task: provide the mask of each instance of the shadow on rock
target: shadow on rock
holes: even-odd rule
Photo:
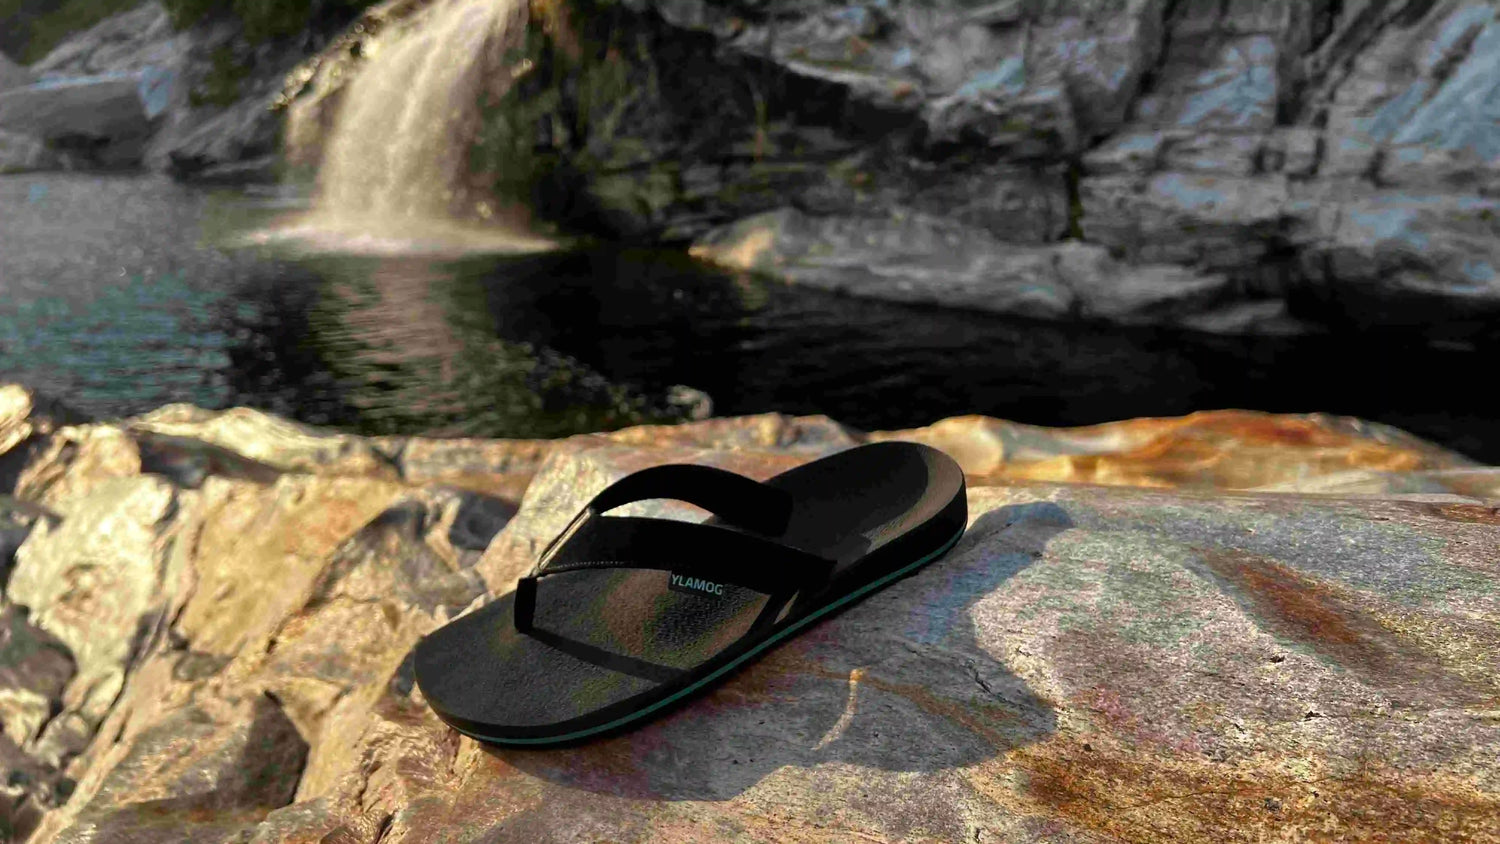
[[[579,747],[540,751],[488,748],[491,755],[531,775],[568,788],[632,799],[679,801],[732,799],[788,765],[806,769],[833,763],[891,772],[930,772],[970,766],[1046,736],[1055,729],[1055,711],[993,656],[997,646],[978,627],[972,609],[1011,577],[1038,559],[1049,540],[1073,524],[1059,505],[1042,502],[1001,508],[979,518],[953,552],[908,580],[898,583],[779,647],[727,683],[660,720],[614,738]]]

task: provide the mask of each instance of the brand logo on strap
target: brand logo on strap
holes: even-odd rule
[[[669,580],[669,588],[673,591],[702,595],[722,596],[724,592],[724,585],[699,578],[687,577],[682,575],[672,574]]]

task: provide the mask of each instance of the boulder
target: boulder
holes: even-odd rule
[[[0,680],[0,821],[48,841],[357,841],[814,838],[1141,841],[1292,837],[1443,841],[1500,837],[1500,738],[1493,716],[1500,642],[1494,546],[1500,539],[1500,472],[1386,427],[1343,418],[1219,412],[1057,431],[971,416],[908,431],[861,434],[824,419],[764,415],[540,441],[365,439],[298,426],[246,410],[211,412],[178,405],[122,423],[55,426],[46,401],[18,388],[0,388],[13,412],[0,416],[0,460],[19,460],[16,515],[19,565],[4,593]],[[970,478],[971,530],[951,555],[786,644],[712,693],[629,735],[569,750],[532,753],[487,749],[451,732],[423,705],[408,656],[421,635],[507,589],[591,493],[630,471],[664,462],[699,462],[762,478],[859,442],[890,439],[930,442],[958,458]],[[682,518],[685,507],[653,502],[643,512]]]
[[[9,605],[0,607],[0,674],[0,732],[17,746],[24,746],[36,739],[61,703],[63,693],[75,670],[73,659],[66,645],[55,637],[29,623],[25,609]]]
[[[2,53],[0,53],[0,92],[29,85],[36,81],[35,74],[18,65]]]
[[[58,401],[39,395],[18,385],[0,384],[0,494],[8,494],[13,491],[20,475],[36,452],[48,444],[52,435],[60,428],[84,421],[85,417]]]
[[[0,175],[60,169],[68,159],[46,146],[43,141],[33,136],[6,131],[0,131]]]
[[[0,733],[0,840],[13,841],[26,841],[48,810],[54,808],[66,798],[72,783],[57,772],[25,754],[8,736]]]
[[[108,714],[123,686],[137,651],[159,633],[182,575],[181,566],[169,552],[173,530],[159,531],[159,523],[171,524],[171,513],[180,506],[174,488],[155,477],[146,476],[103,480],[72,507],[56,525],[36,528],[17,552],[15,568],[5,592],[9,601],[30,607],[34,624],[64,644],[72,655],[78,669],[62,700],[63,715],[76,716],[85,724],[96,725]],[[71,755],[72,747],[58,746],[45,734],[41,740],[47,747],[41,757],[55,766]]]
[[[223,180],[232,173],[235,164],[249,164],[257,159],[267,159],[277,153],[280,131],[280,120],[265,97],[249,97],[222,109],[205,109],[166,132],[154,142],[150,153],[152,163],[179,178],[203,181]],[[241,168],[241,177],[253,181],[275,181],[273,168],[263,162],[256,168]]]
[[[1230,295],[1228,279],[1221,275],[1196,272],[1171,263],[1121,264],[1104,247],[1076,241],[1042,246],[1009,245],[976,228],[928,216],[860,218],[812,217],[789,208],[752,217],[709,233],[692,245],[692,255],[731,269],[762,273],[795,283],[854,295],[924,304],[936,304],[1016,316],[1047,319],[1084,318],[1123,324],[1184,325],[1200,329],[1231,332],[1245,329],[1245,318],[1232,310],[1243,306]],[[1302,329],[1279,308],[1253,319],[1280,319],[1292,332]]]
[[[293,797],[308,746],[277,704],[265,695],[228,703],[217,701],[183,707],[133,736],[128,748],[97,785],[91,785],[88,805],[66,832],[52,839],[57,842],[136,841],[243,841],[269,811],[287,804]]]
[[[140,96],[141,80],[132,75],[55,78],[0,94],[0,130],[34,136],[55,147],[98,159],[103,164],[127,164],[139,160],[153,125]]]
[[[1490,664],[1500,653],[1493,564],[1484,553],[1499,527],[1490,508],[1271,496],[1192,496],[1163,492],[1038,484],[972,490],[970,534],[950,556],[784,646],[708,696],[638,731],[579,749],[544,753],[486,749],[467,740],[443,746],[444,728],[402,687],[359,712],[367,738],[345,757],[371,765],[364,781],[318,791],[319,802],[270,815],[265,840],[285,841],[381,827],[386,841],[480,838],[501,841],[615,838],[754,840],[798,835],[866,840],[1229,840],[1324,834],[1393,840],[1478,840],[1500,834],[1491,703],[1497,690]],[[695,458],[692,452],[612,450],[559,455],[548,468],[564,480],[527,501],[485,560],[513,578],[530,559],[502,542],[508,534],[547,535],[601,484],[644,463]],[[739,453],[727,464],[756,475],[777,469],[781,460]]]
[[[218,182],[274,181],[277,169],[267,162],[278,152],[280,121],[270,110],[286,72],[326,38],[319,31],[266,44],[252,43],[232,16],[214,16],[179,32],[165,7],[154,0],[103,21],[64,40],[31,69],[42,76],[34,97],[53,104],[61,114],[37,113],[42,107],[31,98],[11,120],[0,103],[0,127],[28,133],[75,154],[69,160],[79,166],[145,165],[153,170]],[[136,86],[138,110],[124,94],[128,79]],[[96,118],[102,125],[85,123],[82,116],[97,101]],[[40,160],[28,165],[34,169],[63,166],[59,161]],[[0,164],[19,155],[0,148]],[[257,167],[240,166],[258,160]]]

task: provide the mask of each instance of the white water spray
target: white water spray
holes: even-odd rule
[[[480,128],[482,101],[511,77],[503,63],[505,52],[523,42],[529,17],[527,0],[438,0],[367,41],[357,75],[347,84],[325,140],[314,211],[255,238],[260,242],[292,241],[313,249],[388,253],[479,250],[532,251],[553,245],[524,228],[524,210],[501,208],[489,194],[468,187],[469,149]]]

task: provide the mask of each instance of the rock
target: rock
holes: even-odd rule
[[[854,295],[917,303],[944,305],[1033,318],[1081,317],[1127,324],[1173,324],[1196,318],[1200,326],[1210,326],[1205,317],[1226,298],[1228,282],[1223,276],[1203,275],[1169,264],[1123,266],[1102,247],[1075,242],[1051,246],[1007,246],[979,230],[925,217],[855,218],[809,217],[792,209],[781,209],[710,233],[693,245],[692,255],[732,269],[753,271],[786,281]]]
[[[280,129],[278,117],[272,112],[269,98],[264,94],[243,99],[227,107],[194,114],[161,134],[153,143],[149,156],[152,164],[181,179],[207,182],[242,180],[274,181],[274,167],[265,162],[277,152]]]
[[[105,164],[126,164],[138,161],[151,130],[150,120],[139,94],[140,81],[136,77],[111,75],[46,81],[0,94],[0,130],[35,136],[54,146],[92,157]]]
[[[236,148],[234,157],[224,158],[230,163],[203,163],[217,160],[211,156],[179,150],[174,153],[175,157],[171,158],[174,175],[201,185],[233,187],[274,184],[278,182],[281,171],[281,163],[275,155],[267,155],[242,161],[234,160],[260,141],[252,137],[248,142]],[[269,126],[274,134],[275,123],[274,118],[266,118],[264,122]],[[221,138],[213,143],[223,143]]]
[[[39,438],[47,448],[25,449],[14,511],[33,521],[5,594],[8,644],[0,643],[0,718],[27,738],[0,738],[0,796],[0,817],[44,842],[205,840],[245,842],[760,838],[839,833],[862,839],[1152,840],[1341,834],[1352,839],[1479,840],[1500,835],[1493,709],[1500,644],[1494,545],[1500,538],[1500,473],[1395,430],[1350,419],[1221,412],[1056,431],[972,416],[912,431],[858,434],[826,419],[764,416],[638,428],[553,441],[365,439],[306,428],[243,410],[214,413],[178,405],[120,423],[51,427],[44,402],[17,388],[0,388],[2,430]],[[584,748],[538,753],[487,750],[451,732],[423,705],[408,655],[423,634],[505,590],[592,492],[634,469],[671,461],[705,462],[761,478],[865,440],[926,441],[952,453],[969,474],[972,528],[952,555],[797,638],[705,697],[638,731]],[[637,511],[681,518],[689,507],[648,501]]]
[[[0,131],[0,175],[58,169],[62,167],[65,159],[50,149],[40,140],[31,136],[4,131]]]
[[[748,249],[771,221],[786,230],[787,279],[885,298],[991,309],[1046,319],[1163,322],[1205,332],[1282,334],[1315,329],[1402,328],[1441,336],[1458,319],[1489,321],[1497,311],[1488,267],[1495,263],[1490,200],[1500,196],[1500,140],[1491,101],[1500,80],[1500,19],[1492,2],[1169,2],[773,3],[643,0],[595,16],[539,11],[525,53],[493,92],[491,118],[472,141],[475,179],[454,189],[518,196],[546,220],[635,239],[693,242],[706,254]],[[288,106],[290,155],[300,167],[317,167],[346,84],[385,42],[410,28],[422,4],[390,0],[292,75],[281,101]],[[1105,249],[1113,262],[1102,286],[1061,286],[1050,269],[1056,244],[1065,240]],[[916,218],[961,240],[953,251],[934,249]],[[1406,248],[1418,233],[1432,250]]]
[[[63,699],[64,712],[77,714],[95,726],[106,716],[124,685],[131,663],[162,631],[183,566],[172,557],[172,513],[180,505],[172,486],[152,477],[106,479],[71,507],[57,526],[38,526],[16,554],[16,565],[5,593],[10,601],[29,607],[35,624],[67,646],[78,667]]]
[[[1500,199],[1414,193],[1403,195],[1384,193],[1356,195],[1332,202],[1307,199],[1305,221],[1291,229],[1293,238],[1306,244],[1300,256],[1306,277],[1319,283],[1327,307],[1342,312],[1354,322],[1390,325],[1431,325],[1438,321],[1493,317],[1500,312]]]
[[[1274,234],[1279,231],[1290,195],[1285,179],[1243,178],[1170,172],[1144,178],[1115,176],[1085,180],[1081,188],[1085,239],[1109,247],[1128,261],[1181,264],[1223,272],[1236,271],[1268,258]]]
[[[338,749],[347,767],[362,759],[359,777],[321,780],[315,800],[269,817],[260,841],[382,834],[384,841],[430,840],[461,816],[463,836],[509,840],[765,838],[797,829],[825,837],[831,824],[860,840],[971,839],[977,830],[1014,840],[1159,840],[1340,830],[1352,837],[1466,840],[1499,835],[1493,747],[1500,738],[1486,708],[1497,690],[1489,665],[1500,653],[1493,566],[1478,550],[1495,541],[1497,526],[1489,509],[1257,496],[1217,498],[1131,490],[1037,485],[973,490],[971,532],[950,557],[787,644],[713,693],[638,731],[573,750],[538,753],[486,750],[447,731],[403,685],[343,710],[357,747]],[[642,463],[695,458],[692,452],[611,450],[558,458],[537,482],[564,494],[532,498],[508,531],[537,532],[530,522],[562,522],[601,483]],[[738,454],[737,468],[770,471],[777,461]]]
[[[16,551],[39,522],[55,522],[55,514],[51,513],[43,508],[5,496],[0,496],[0,593],[2,593],[9,578]]]
[[[898,440],[920,442],[943,450],[961,463],[972,486],[1034,481],[1213,490],[1273,489],[1290,492],[1337,491],[1356,473],[1364,479],[1364,491],[1373,494],[1404,494],[1415,484],[1425,485],[1421,491],[1498,498],[1492,470],[1474,465],[1469,459],[1385,426],[1344,417],[1276,415],[1241,411],[1202,412],[1175,419],[1140,419],[1072,429],[1048,429],[981,417],[958,417],[922,429],[869,434],[871,441]],[[1439,486],[1442,478],[1453,478],[1454,486]],[[1469,478],[1473,484],[1464,488],[1461,478]],[[1387,487],[1372,482],[1384,477]]]
[[[1418,166],[1427,155],[1444,151],[1461,152],[1468,162],[1494,163],[1500,156],[1500,133],[1494,127],[1493,93],[1500,84],[1500,25],[1492,4],[1450,2],[1415,8],[1392,7],[1365,36],[1363,49],[1351,49],[1353,41],[1331,44],[1328,61],[1349,61],[1348,74],[1325,95],[1328,132],[1334,156],[1343,156],[1353,142],[1388,147],[1392,156]]]
[[[170,405],[131,420],[128,427],[132,431],[201,441],[282,472],[292,472],[387,477],[391,475],[390,460],[385,454],[361,438],[313,428],[246,408],[238,408],[219,412],[207,411],[188,405]]]
[[[18,842],[27,840],[48,810],[65,801],[70,785],[53,770],[24,754],[8,736],[0,733],[0,840]]]
[[[88,804],[69,829],[51,840],[62,842],[194,840],[199,841],[242,840],[269,811],[291,802],[306,757],[307,745],[273,700],[263,696],[227,705],[217,701],[176,711],[133,736],[129,748],[97,784],[83,783]]]
[[[13,606],[0,606],[0,666],[0,732],[18,746],[24,746],[36,739],[59,705],[66,685],[74,673],[74,664],[69,650],[61,641],[29,623],[24,609]]]
[[[15,489],[19,476],[38,451],[45,447],[53,433],[62,426],[83,421],[82,415],[60,403],[16,385],[0,384],[0,494],[7,494]]]
[[[1058,274],[1049,249],[1042,247],[1002,252],[998,243],[984,233],[930,219],[865,219],[813,218],[789,208],[746,219],[727,228],[710,233],[693,245],[692,255],[734,269],[755,271],[781,279],[849,294],[922,303],[937,303],[1035,317],[1059,317],[1077,308],[1076,294]]]
[[[134,72],[153,67],[170,67],[175,64],[183,39],[173,29],[169,15],[161,3],[151,0],[129,11],[112,16],[81,32],[71,35],[31,68],[34,72],[47,76],[71,77]]]
[[[327,40],[326,26],[340,22],[339,11],[323,10],[302,36],[265,43],[251,42],[234,16],[212,15],[182,31],[176,31],[166,8],[154,0],[68,37],[32,69],[43,76],[39,85],[67,91],[74,101],[85,95],[72,89],[88,88],[103,97],[99,84],[112,83],[119,98],[108,101],[119,119],[108,126],[117,133],[129,128],[128,138],[68,129],[69,150],[78,152],[79,166],[142,165],[183,178],[216,182],[274,179],[275,168],[265,161],[279,152],[280,120],[270,110],[282,86],[286,72]],[[125,117],[127,80],[135,86],[145,123],[137,116]],[[52,134],[33,130],[50,143],[57,144]]]
[[[0,92],[29,85],[36,81],[35,75],[26,69],[18,65],[2,53],[0,53]]]

